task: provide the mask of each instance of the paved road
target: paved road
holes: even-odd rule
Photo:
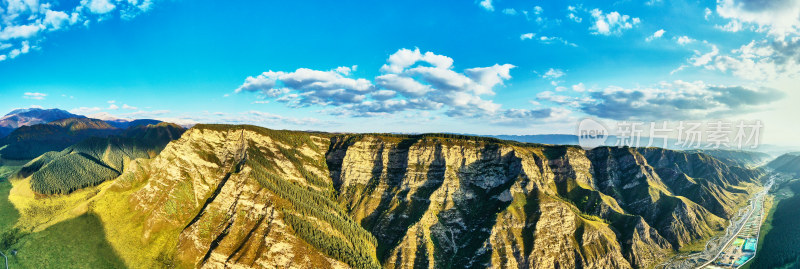
[[[5,265],[6,269],[10,268],[8,266],[8,260],[5,254],[3,254],[0,250],[0,255],[2,255],[4,257],[5,261]]]

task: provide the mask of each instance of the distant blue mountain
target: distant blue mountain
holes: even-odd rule
[[[151,125],[155,125],[161,123],[162,121],[150,119],[139,119],[135,120],[104,120],[112,126],[116,128],[123,129],[127,129],[133,127]]]
[[[666,143],[660,138],[655,138],[649,147],[657,147],[675,150],[697,150],[712,151],[716,150],[725,151],[741,151],[760,152],[768,154],[772,156],[778,156],[785,153],[800,150],[800,148],[766,144],[759,145],[757,149],[744,148],[740,149],[732,147],[716,149],[707,146],[707,143],[700,143],[700,145],[695,147],[686,147],[679,145],[677,139],[667,139]],[[486,135],[489,137],[526,143],[552,144],[555,145],[579,145],[579,141],[578,136],[569,134],[544,134],[540,135]],[[637,147],[647,147],[649,142],[649,137],[641,137],[638,143],[633,145]],[[609,136],[605,144],[607,146],[615,146],[619,138],[614,136]]]

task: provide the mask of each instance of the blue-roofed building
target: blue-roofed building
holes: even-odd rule
[[[755,238],[749,238],[751,239],[747,239],[743,249],[745,251],[751,252],[755,252],[756,251],[757,241]]]

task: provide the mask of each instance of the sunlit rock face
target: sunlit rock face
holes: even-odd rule
[[[760,172],[731,166],[706,155],[659,149],[597,148],[588,152],[576,147],[517,143],[492,139],[446,135],[402,136],[378,135],[336,135],[320,133],[284,132],[252,127],[200,125],[167,146],[159,156],[131,173],[148,174],[140,180],[142,187],[130,196],[130,203],[141,212],[149,212],[144,236],[163,229],[179,229],[176,259],[187,265],[211,268],[240,268],[286,266],[300,268],[356,267],[361,268],[646,268],[659,263],[679,248],[718,231],[746,197]]]

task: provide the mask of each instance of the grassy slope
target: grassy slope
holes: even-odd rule
[[[39,232],[28,235],[14,247],[20,251],[9,259],[10,267],[15,268],[124,268],[125,265],[106,240],[103,230],[103,226],[98,217],[92,214],[84,214],[80,216],[58,223]]]
[[[13,166],[0,166],[0,232],[4,232],[16,227],[27,234],[10,248],[18,251],[17,256],[9,256],[9,267],[14,268],[120,268],[126,267],[114,248],[108,243],[103,223],[98,216],[88,210],[90,201],[96,199],[102,188],[107,188],[108,184],[104,184],[79,191],[67,196],[36,197],[30,188],[30,179],[6,180],[7,176],[15,173],[22,166],[17,165]]]
[[[11,203],[8,198],[8,195],[11,189],[12,185],[8,181],[1,177],[0,178],[0,233],[1,233],[12,227],[16,222],[20,215],[16,208]]]
[[[8,178],[16,172],[21,167],[20,162],[9,161],[0,159],[0,234],[10,228],[16,223],[20,216],[19,212],[9,200],[9,194],[12,188],[12,184],[9,182]]]
[[[118,253],[128,267],[133,268],[156,268],[171,267],[174,263],[174,253],[182,226],[176,229],[165,229],[145,235],[144,228],[145,216],[132,210],[129,203],[130,195],[143,187],[146,182],[146,178],[135,178],[128,172],[114,181],[120,184],[110,186],[102,192],[92,205],[92,211],[98,215],[104,224],[107,239],[111,245]],[[154,262],[153,257],[158,257]],[[107,227],[115,227],[110,229]]]
[[[163,249],[174,250],[180,230],[160,231],[148,235],[142,240],[144,217],[133,213],[128,204],[129,195],[143,186],[143,184],[134,184],[128,188],[112,188],[115,181],[108,181],[98,185],[78,190],[67,195],[53,195],[45,197],[35,194],[31,188],[31,178],[6,180],[5,178],[16,173],[27,161],[14,162],[12,167],[6,159],[5,163],[0,162],[0,232],[16,227],[24,233],[30,233],[10,248],[18,250],[17,256],[10,259],[10,267],[15,268],[115,268],[156,268],[167,267],[171,253],[164,253]],[[159,257],[154,262],[153,257]]]
[[[35,199],[28,180],[16,180],[9,199],[24,211],[17,227],[34,232],[14,246],[19,250],[19,258],[12,263],[24,268],[48,268],[41,266],[48,265],[68,266],[67,268],[156,268],[165,267],[162,261],[153,261],[152,257],[169,257],[172,253],[164,253],[162,249],[174,249],[180,230],[170,231],[161,231],[155,234],[151,234],[147,240],[142,240],[140,236],[131,235],[143,235],[144,216],[133,214],[128,205],[128,197],[136,188],[121,190],[109,190],[114,182],[108,182],[66,195]],[[57,258],[61,256],[80,257],[74,260],[66,259],[62,261]],[[45,251],[48,255],[22,255]],[[48,238],[76,238],[72,239],[45,240]],[[87,244],[74,244],[76,239]],[[80,264],[76,267],[68,267]]]

